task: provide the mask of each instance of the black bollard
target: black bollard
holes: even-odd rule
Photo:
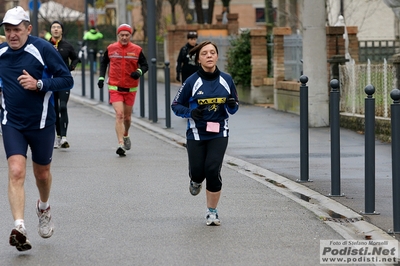
[[[153,119],[153,96],[154,92],[153,87],[154,87],[153,82],[152,74],[151,74],[153,70],[152,65],[151,63],[149,67],[148,82],[148,119],[151,120]]]
[[[157,62],[156,58],[152,58],[151,61],[151,67],[152,71],[150,73],[151,78],[152,82],[152,87],[150,88],[153,92],[152,94],[153,98],[151,99],[152,101],[152,122],[156,123],[158,121],[157,106],[157,69],[156,62]]]
[[[82,82],[82,96],[84,97],[86,95],[85,88],[85,66],[86,62],[85,58],[86,54],[85,55],[85,50],[82,46],[81,51],[81,66]]]
[[[165,64],[165,96],[166,120],[166,128],[171,128],[171,110],[170,91],[170,67],[169,69],[170,62],[166,61]]]
[[[328,196],[345,196],[341,194],[340,179],[340,113],[339,104],[340,98],[339,85],[339,81],[336,79],[332,79],[330,83],[331,88],[330,95],[330,114],[331,118],[330,122],[331,150],[331,192]]]
[[[90,99],[94,99],[94,51],[95,50],[91,49],[89,51],[90,72]]]
[[[392,186],[393,208],[393,222],[394,224],[393,233],[400,233],[400,178],[400,123],[400,89],[393,89],[390,94],[391,98],[393,99],[393,103],[391,106],[391,129],[392,161]]]
[[[367,85],[365,88],[365,93],[367,94],[367,98],[365,100],[365,212],[361,212],[364,214],[369,214],[371,215],[380,213],[375,212],[375,99],[372,97],[375,92],[375,87],[372,85]]]
[[[306,84],[308,81],[308,77],[303,75],[300,78],[301,85],[300,86],[300,180],[295,180],[298,182],[305,182],[312,181],[309,178],[309,144],[308,109],[308,87]]]
[[[139,90],[140,100],[140,117],[145,117],[145,89],[144,84],[145,80],[143,74],[140,78]]]

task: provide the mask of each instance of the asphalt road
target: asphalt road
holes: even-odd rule
[[[7,198],[7,169],[3,148],[0,149],[3,158],[0,167],[3,177],[0,181],[1,196],[0,207],[1,216],[0,251],[1,265],[237,265],[317,265],[319,261],[319,239],[343,239],[340,235],[313,213],[289,198],[225,165],[222,171],[224,186],[219,208],[222,225],[218,227],[206,227],[205,222],[205,191],[196,197],[191,196],[188,191],[187,158],[183,147],[159,138],[150,133],[136,127],[131,129],[132,149],[125,157],[120,158],[115,154],[116,140],[114,129],[114,119],[111,115],[72,101],[69,104],[70,124],[67,136],[72,148],[54,150],[52,167],[53,183],[51,198],[52,214],[56,226],[54,235],[49,239],[41,239],[36,232],[38,220],[34,210],[35,202],[38,197],[29,156],[26,184],[26,224],[29,238],[33,246],[32,250],[22,253],[8,245],[8,237],[13,224]]]

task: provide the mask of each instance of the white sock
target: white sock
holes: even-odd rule
[[[15,227],[18,227],[19,225],[23,225],[22,226],[25,230],[24,220],[22,219],[18,219],[14,221],[14,222]]]
[[[47,202],[42,202],[40,199],[39,202],[39,209],[41,210],[45,210],[49,207],[49,203]]]

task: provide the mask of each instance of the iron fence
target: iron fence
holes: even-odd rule
[[[394,54],[399,53],[400,49],[399,44],[400,46],[400,40],[370,40],[368,41],[359,41],[359,62],[365,63],[369,60],[374,63],[381,62],[385,59],[391,58]]]
[[[368,60],[367,64],[355,64],[354,60],[339,67],[341,87],[340,88],[341,95],[340,100],[340,111],[343,112],[354,114],[364,115],[365,110],[364,101],[366,96],[365,87],[370,84],[375,87],[375,91],[374,96],[376,105],[375,116],[388,118],[390,115],[390,106],[392,102],[390,99],[390,92],[395,87],[396,81],[396,70],[394,66],[390,64],[388,64],[386,60],[379,64],[372,64],[370,60]]]

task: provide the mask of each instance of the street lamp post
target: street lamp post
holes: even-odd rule
[[[157,79],[156,70],[157,72],[156,65],[156,27],[155,22],[156,16],[155,12],[156,8],[155,4],[155,0],[149,0],[147,3],[147,7],[148,15],[147,13],[148,35],[148,56],[147,58],[152,60],[149,70],[149,112],[149,119],[153,121],[153,122],[157,122]]]
[[[31,15],[32,33],[33,36],[38,36],[39,31],[38,30],[38,15],[39,3],[40,5],[39,0],[31,0],[29,3],[29,7],[30,11],[32,11]],[[14,1],[14,6],[17,6],[19,2],[15,1]]]

